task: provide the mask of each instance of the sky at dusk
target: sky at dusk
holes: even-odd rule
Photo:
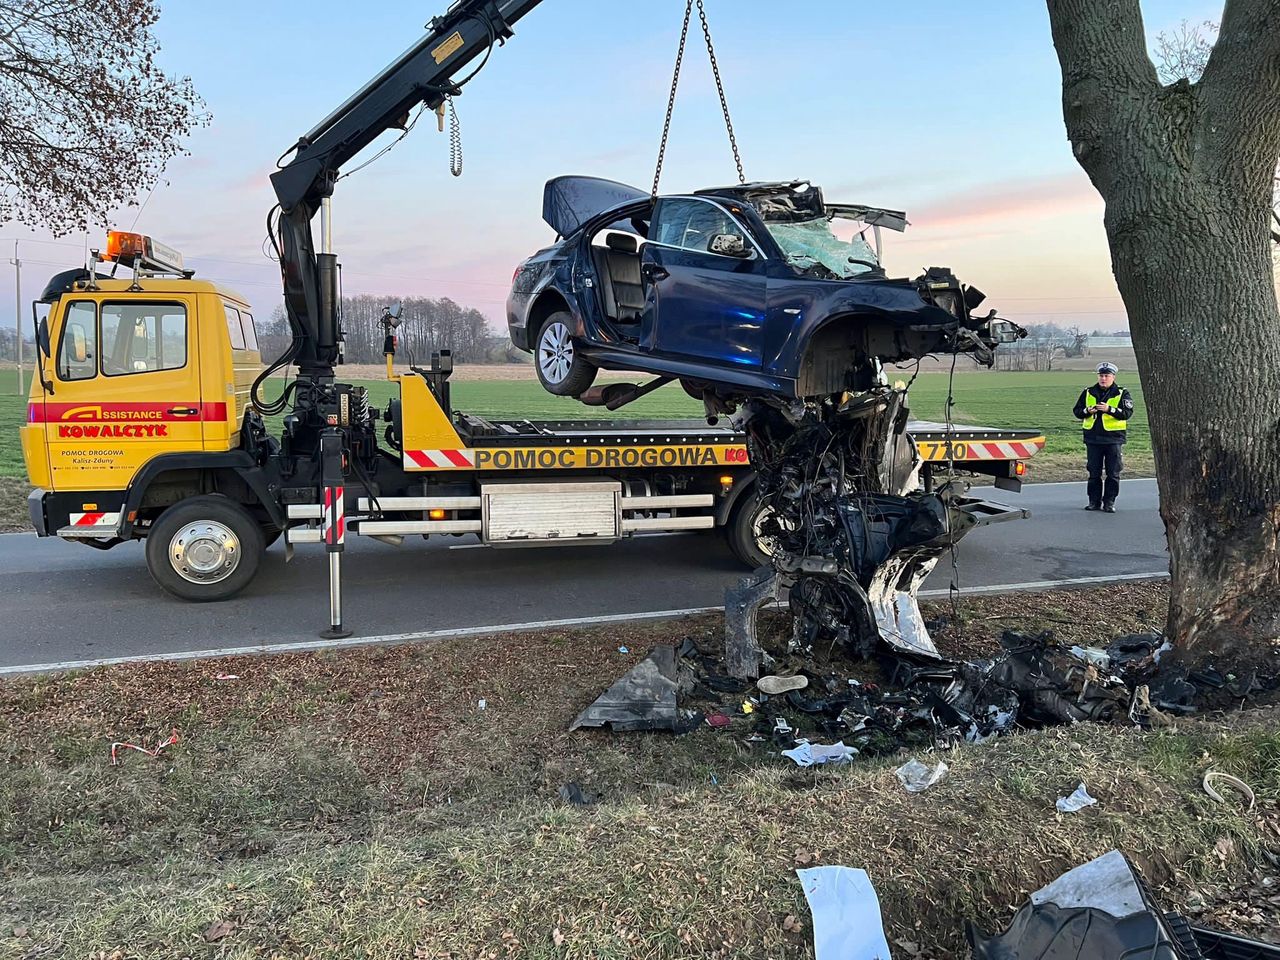
[[[894,5],[853,0],[705,0],[748,180],[804,178],[822,186],[828,199],[907,209],[911,225],[905,235],[887,234],[885,261],[891,275],[914,275],[925,265],[948,265],[1012,320],[1108,329],[1126,326],[1102,229],[1102,203],[1072,157],[1060,114],[1061,81],[1043,0],[905,0]],[[551,177],[573,172],[650,185],[684,3],[679,0],[547,0],[526,17],[459,99],[465,174],[456,180],[448,171],[448,139],[429,116],[385,158],[339,184],[334,200],[334,238],[347,294],[446,296],[480,309],[498,325],[513,267],[553,237],[540,218],[542,186]],[[135,226],[182,251],[200,274],[239,288],[264,316],[280,301],[279,269],[263,255],[264,219],[275,200],[267,177],[278,155],[420,36],[426,21],[450,1],[341,3],[330,0],[230,0],[207,4],[166,1],[158,28],[166,70],[190,75],[212,114],[212,123],[188,137],[189,156],[174,159]],[[692,30],[662,184],[667,193],[733,182],[736,176],[697,26]],[[84,237],[61,237],[0,224],[0,251],[7,262],[18,238],[25,302],[36,296],[50,274],[81,262]],[[1222,0],[1143,0],[1149,40],[1181,23],[1220,19]],[[0,323],[13,323],[13,270],[0,262]],[[138,211],[124,210],[115,222],[130,228]]]

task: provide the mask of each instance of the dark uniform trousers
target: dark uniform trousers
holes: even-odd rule
[[[1123,467],[1123,444],[1114,442],[1086,443],[1088,480],[1087,488],[1089,503],[1113,503],[1119,494],[1119,483]]]

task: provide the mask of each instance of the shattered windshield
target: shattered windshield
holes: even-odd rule
[[[781,248],[788,263],[802,273],[828,279],[850,279],[871,273],[881,274],[881,268],[874,250],[866,241],[860,231],[855,230],[851,239],[841,239],[832,227],[837,221],[842,225],[853,225],[851,220],[824,216],[795,222],[766,221],[767,228]]]

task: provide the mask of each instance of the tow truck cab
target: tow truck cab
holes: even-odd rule
[[[30,388],[27,421],[20,429],[24,459],[33,490],[29,500],[32,523],[39,535],[73,536],[102,546],[136,523],[146,523],[169,503],[199,490],[201,469],[239,450],[253,381],[262,368],[252,310],[244,297],[215,283],[195,279],[183,266],[181,255],[141,235],[111,232],[103,260],[129,268],[130,277],[112,277],[80,268],[54,276],[35,305],[47,307],[47,316],[37,321],[38,369]],[[130,503],[129,492],[145,480],[145,495]]]

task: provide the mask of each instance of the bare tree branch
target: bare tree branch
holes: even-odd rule
[[[0,223],[13,220],[46,228],[57,234],[84,229],[90,222],[103,225],[114,209],[135,203],[156,182],[168,161],[182,152],[182,138],[209,118],[189,79],[168,77],[155,63],[159,47],[151,30],[159,16],[156,0],[97,0],[93,5],[74,0],[0,0],[0,193]]]

